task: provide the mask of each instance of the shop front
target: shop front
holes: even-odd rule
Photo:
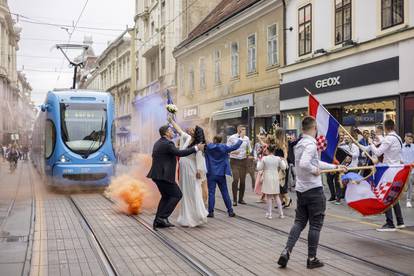
[[[280,124],[280,116],[279,93],[279,89],[275,88],[261,92],[254,93],[254,115],[255,113],[254,122],[254,133],[258,134],[264,131],[271,133],[273,132],[273,124]]]
[[[222,109],[213,112],[210,117],[210,124],[212,128],[216,133],[221,135],[227,139],[228,136],[232,135],[237,132],[237,126],[241,125],[245,125],[247,128],[247,132],[250,139],[254,138],[253,117],[254,119],[253,94],[245,95],[223,100],[223,105]]]
[[[378,51],[364,56],[363,60],[370,61],[361,65],[361,58],[359,54],[324,63],[317,65],[283,73],[282,78],[280,101],[282,117],[282,125],[288,130],[299,132],[302,118],[307,115],[308,103],[308,96],[304,88],[308,88],[338,121],[347,128],[356,127],[370,130],[388,118],[395,120],[399,127],[400,119],[398,115],[400,102],[399,89],[399,58],[391,51]]]

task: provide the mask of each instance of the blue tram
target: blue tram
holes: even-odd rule
[[[109,184],[110,178],[114,175],[116,159],[113,146],[115,141],[114,110],[114,104],[112,96],[108,93],[82,90],[64,90],[48,92],[45,103],[41,107],[41,111],[35,123],[32,139],[32,150],[31,155],[34,165],[41,174],[45,182],[52,186],[58,187],[81,186],[105,186]]]

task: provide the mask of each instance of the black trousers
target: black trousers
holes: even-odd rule
[[[182,193],[180,189],[176,183],[172,183],[160,180],[153,180],[156,184],[161,194],[161,199],[159,203],[156,215],[157,218],[167,219],[171,214],[182,197]]]
[[[386,223],[391,226],[394,226],[392,210],[394,210],[394,212],[396,216],[397,221],[397,225],[401,225],[404,224],[401,208],[399,202],[396,202],[398,203],[394,205],[393,208],[389,208],[385,213],[386,219]]]
[[[338,174],[327,174],[327,181],[331,196],[331,198],[333,198],[340,199],[344,197],[344,193],[342,188],[340,187],[339,178]]]
[[[247,159],[248,158],[239,160],[240,159],[236,159],[230,158],[230,162],[233,178],[232,186],[233,200],[235,202],[239,201],[239,202],[243,201],[245,190],[245,181],[247,170]],[[237,192],[239,192],[239,197],[237,201],[237,198]],[[240,186],[239,184],[240,181]]]
[[[286,247],[291,252],[301,233],[306,226],[308,221],[310,225],[308,235],[308,258],[316,257],[319,238],[325,215],[326,205],[326,199],[322,187],[318,187],[302,193],[297,192],[297,206],[294,224],[290,232]]]

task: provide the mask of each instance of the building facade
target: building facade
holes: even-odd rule
[[[18,91],[18,97],[17,104],[14,108],[15,121],[14,122],[18,139],[18,143],[22,146],[30,146],[31,142],[31,136],[34,123],[37,112],[37,110],[34,104],[31,99],[32,88],[29,83],[24,73],[18,70],[18,81],[17,85]]]
[[[107,48],[103,52],[96,60],[94,68],[90,70],[89,75],[85,83],[84,88],[94,90],[108,91],[113,95],[115,103],[116,117],[116,144],[118,147],[126,145],[131,141],[131,118],[132,108],[133,90],[131,90],[131,61],[133,57],[131,49],[131,34],[132,28],[122,33],[119,37],[109,44]]]
[[[292,32],[287,32],[286,39],[287,46],[286,50],[287,64],[281,71],[281,91],[280,102],[284,127],[293,131],[299,129],[301,118],[307,113],[308,99],[304,87],[308,88],[345,127],[356,126],[365,129],[371,129],[385,119],[390,118],[395,120],[401,132],[414,130],[414,88],[412,64],[414,64],[414,0],[371,0],[367,1],[345,0],[330,1],[328,6],[325,1],[315,0],[293,0],[288,3],[286,11],[286,28],[292,27]]]
[[[18,104],[19,99],[18,82],[18,77],[16,67],[16,52],[19,48],[18,44],[20,37],[21,28],[11,19],[10,11],[6,0],[0,0],[0,144],[10,143],[17,136],[13,135],[18,133],[17,123],[15,114],[15,108]]]
[[[172,53],[174,49],[186,36],[215,6],[220,1],[216,0],[207,1],[191,0],[136,0],[135,30],[136,54],[137,63],[135,68],[136,74],[136,86],[134,102],[135,112],[133,124],[137,126],[134,136],[142,152],[150,152],[154,141],[158,138],[158,127],[166,123],[166,115],[165,108],[167,93],[176,101],[176,63]]]
[[[202,21],[174,51],[177,62],[177,78],[178,86],[177,101],[179,108],[178,116],[185,126],[199,124],[210,130],[211,134],[219,133],[225,136],[233,134],[236,130],[237,125],[242,124],[248,126],[250,136],[253,140],[260,129],[271,130],[273,122],[279,119],[279,76],[278,71],[283,62],[283,23],[284,7],[282,1],[272,0],[264,0],[258,1],[246,0],[236,1],[224,0]]]

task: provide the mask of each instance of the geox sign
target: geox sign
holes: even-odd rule
[[[318,88],[322,88],[334,86],[342,84],[340,82],[340,76],[335,76],[337,77],[331,77],[326,79],[318,80],[315,83],[315,87]]]

